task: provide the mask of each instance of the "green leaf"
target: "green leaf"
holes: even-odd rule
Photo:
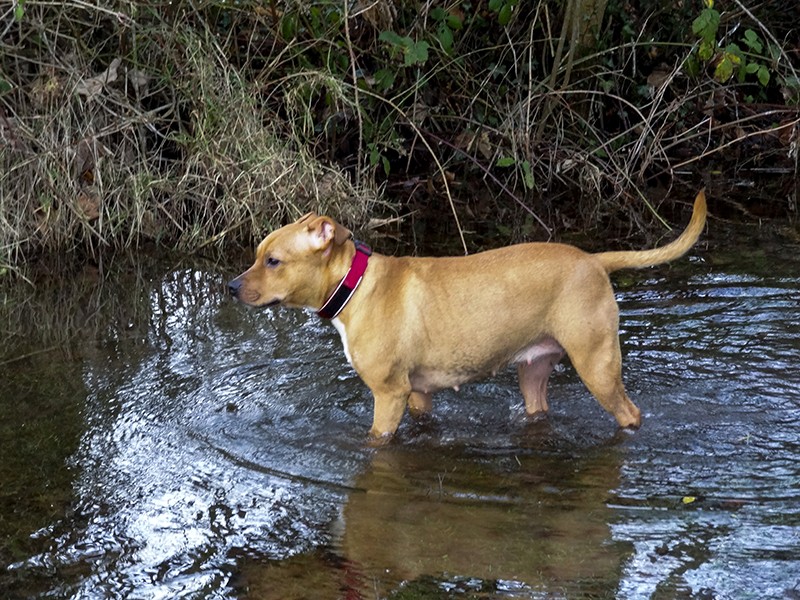
[[[294,38],[296,34],[297,30],[297,22],[294,16],[290,13],[291,14],[285,15],[281,20],[280,27],[281,35],[283,39],[288,41]]]
[[[522,162],[521,166],[522,166],[524,182],[526,187],[530,190],[534,189],[535,182],[530,163],[528,160]]]
[[[496,162],[496,166],[499,167],[504,168],[512,166],[517,162],[513,157],[500,157]]]
[[[745,44],[753,51],[757,53],[761,53],[763,49],[763,45],[760,40],[757,34],[751,29],[747,29],[744,34],[743,40]]]
[[[380,69],[374,73],[374,79],[377,89],[383,92],[387,91],[394,85],[396,76],[395,71],[388,69]]]
[[[513,7],[510,2],[503,5],[498,14],[498,23],[502,26],[506,26],[510,22],[513,11]]]
[[[390,30],[384,30],[379,35],[379,40],[386,42],[390,44],[401,46],[403,45],[403,41],[411,38],[404,38],[399,35],[395,32]]]
[[[489,0],[488,6],[489,10],[496,13],[505,5],[505,0]]]
[[[0,79],[0,95],[4,94],[12,90],[13,89],[13,85],[9,82],[3,79]]]
[[[437,21],[441,21],[445,19],[447,13],[441,6],[437,6],[430,11],[429,16],[433,19]]]
[[[687,59],[685,63],[684,68],[687,74],[691,77],[697,77],[700,73],[700,63],[694,55],[690,55]]]
[[[755,62],[751,62],[746,65],[745,69],[744,69],[747,74],[753,74],[757,72],[761,66],[757,63]]]
[[[725,53],[731,60],[736,66],[742,63],[744,58],[744,54],[740,47],[734,43],[730,43],[725,49]]]
[[[730,54],[725,53],[715,68],[714,76],[717,81],[723,83],[729,80],[733,76],[734,65],[730,58]]]
[[[459,31],[463,28],[463,24],[462,20],[458,16],[448,13],[446,20],[447,25],[454,31]]]
[[[760,84],[765,88],[769,83],[771,75],[769,70],[765,65],[761,65],[757,73],[757,77]]]
[[[19,0],[14,8],[14,17],[17,22],[21,22],[24,16],[24,0]]]
[[[404,62],[404,66],[412,66],[418,64],[424,64],[428,59],[428,54],[429,44],[425,41],[420,41],[411,44],[406,50]]]
[[[708,42],[714,42],[716,37],[720,21],[720,14],[712,8],[705,8],[700,14],[692,23],[692,31],[704,40]]]
[[[451,30],[445,23],[441,23],[438,32],[438,39],[444,51],[449,54],[452,50],[453,46],[453,35]]]
[[[701,60],[705,62],[709,61],[713,57],[716,52],[716,43],[713,41],[703,40],[700,45],[698,51],[698,55]]]
[[[371,167],[376,166],[381,158],[381,155],[378,149],[376,144],[368,144],[368,149],[370,150],[369,155],[369,162]]]

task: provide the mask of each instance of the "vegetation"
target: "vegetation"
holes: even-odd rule
[[[470,216],[517,235],[547,239],[554,226],[597,222],[620,213],[644,229],[659,219],[644,190],[654,186],[669,188],[683,170],[735,169],[767,165],[798,175],[799,9],[791,3],[726,0],[678,0],[666,6],[657,0],[464,0],[316,1],[197,0],[184,2],[113,0],[108,2],[15,0],[0,16],[0,134],[4,148],[0,162],[0,274],[19,270],[35,252],[79,250],[93,253],[152,241],[190,251],[250,243],[279,222],[311,208],[334,213],[350,224],[416,210],[449,217],[467,249],[460,222]]]

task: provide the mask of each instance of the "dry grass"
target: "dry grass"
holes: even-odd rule
[[[376,194],[368,189],[356,189],[341,169],[321,163],[303,146],[291,144],[259,105],[256,86],[230,65],[213,31],[184,22],[127,17],[116,8],[131,8],[122,2],[113,3],[114,9],[86,8],[83,2],[67,2],[67,8],[28,2],[23,21],[12,26],[3,43],[2,78],[14,86],[0,96],[0,132],[6,149],[0,157],[0,269],[21,271],[26,259],[40,251],[53,252],[87,251],[93,253],[135,246],[150,240],[189,251],[252,241],[285,218],[297,216],[309,208],[334,212],[350,223],[364,218]]]
[[[698,47],[690,25],[700,8],[683,3],[668,15],[680,31],[664,31],[646,12],[665,8],[653,0],[609,7],[586,48],[565,3],[540,0],[519,11],[512,0],[484,3],[395,1],[376,3],[195,0],[185,3],[116,0],[95,6],[80,0],[55,3],[25,0],[22,20],[14,20],[14,6],[0,15],[0,141],[0,273],[24,271],[25,262],[40,252],[98,253],[153,242],[191,252],[251,243],[279,222],[311,209],[334,213],[351,226],[387,210],[377,200],[382,185],[394,195],[389,209],[420,210],[454,225],[465,251],[470,245],[460,225],[464,219],[522,230],[521,237],[543,239],[566,226],[591,227],[620,213],[639,230],[665,227],[646,190],[655,187],[667,190],[687,172],[699,186],[723,157],[734,178],[741,167],[778,164],[797,177],[800,91],[795,54],[778,47],[781,38],[789,48],[797,32],[771,33],[787,8],[776,7],[772,22],[737,1],[720,26],[719,40],[741,39],[743,29],[753,27],[766,49],[747,57],[772,75],[769,84],[713,80],[714,63],[725,56],[723,47],[693,75],[686,66]]]

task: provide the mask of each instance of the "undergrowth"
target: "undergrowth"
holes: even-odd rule
[[[691,173],[698,186],[709,171],[770,167],[798,175],[798,58],[797,7],[771,2],[750,5],[742,0],[679,0],[667,7],[654,0],[423,1],[353,2],[334,0],[148,2],[115,0],[96,6],[76,0],[58,3],[15,0],[1,17],[0,130],[4,146],[0,169],[0,269],[18,271],[35,252],[77,250],[94,253],[153,241],[191,251],[251,243],[280,222],[312,209],[333,213],[348,224],[415,211],[448,219],[468,250],[461,220],[489,221],[508,237],[548,239],[555,228],[590,226],[619,215],[644,231],[660,223],[659,209],[647,195],[651,187],[670,188],[678,176]]]

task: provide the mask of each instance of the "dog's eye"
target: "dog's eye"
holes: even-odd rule
[[[273,257],[268,257],[266,260],[266,266],[270,268],[274,268],[280,265],[281,261]]]

